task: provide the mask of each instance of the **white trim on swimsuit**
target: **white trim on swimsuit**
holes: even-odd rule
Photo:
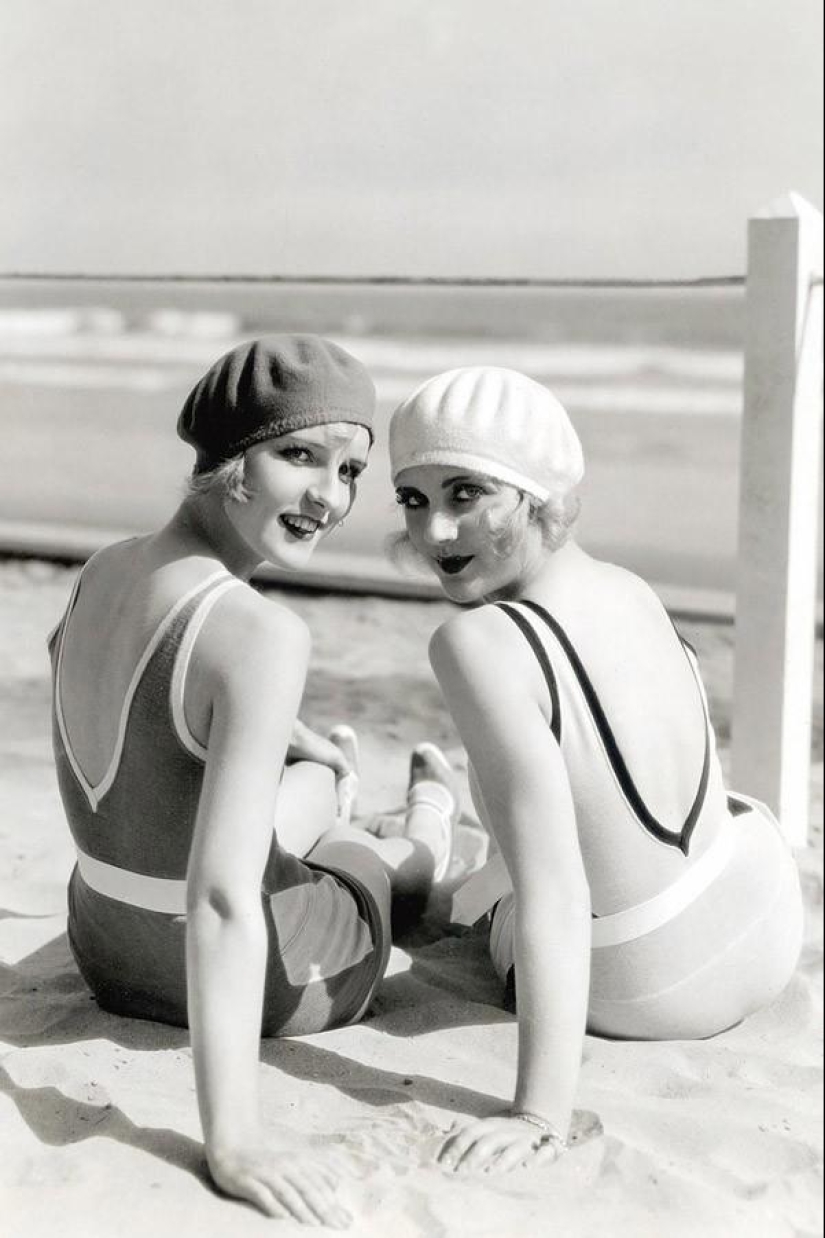
[[[157,878],[126,870],[98,860],[86,854],[78,846],[77,850],[77,866],[84,883],[97,893],[141,909],[173,915],[186,916],[187,881]]]
[[[661,928],[696,900],[725,869],[734,851],[733,831],[728,818],[722,821],[716,836],[701,856],[674,881],[649,899],[611,914],[593,917],[591,943],[594,950],[632,941]],[[451,917],[454,923],[470,925],[512,893],[512,883],[500,852],[460,887],[454,894]],[[548,687],[555,702],[558,691],[552,666],[542,655],[544,647],[534,626],[534,611],[544,620],[561,652],[560,665],[569,665],[576,655],[564,632],[543,609],[531,603],[519,608],[512,605],[502,607],[517,623],[530,643],[548,682]],[[705,767],[699,794],[703,796],[712,734],[707,699],[694,652],[679,638],[699,693],[705,724]],[[601,729],[589,708],[587,712],[596,740],[619,795],[636,819],[637,813],[614,766],[614,761],[606,747]],[[493,936],[501,937],[503,925],[513,914],[513,900],[506,906],[502,906],[492,925]],[[697,798],[691,811],[701,813],[701,803]],[[650,838],[662,843],[662,839],[648,830]],[[562,742],[559,728],[557,738]]]
[[[591,947],[597,949],[620,944],[644,936],[667,923],[699,897],[725,868],[732,854],[734,842],[730,826],[726,823],[706,851],[674,882],[650,899],[612,914],[593,918]],[[512,885],[502,856],[499,852],[480,870],[466,881],[454,894],[451,919],[455,924],[472,925],[498,901],[512,893]]]
[[[100,802],[114,783],[122,755],[131,703],[145,668],[177,615],[198,593],[205,590],[215,581],[228,574],[222,568],[191,589],[179,599],[160,622],[144,650],[135,668],[122,703],[114,749],[107,768],[101,780],[95,784],[90,783],[84,775],[71,746],[65,721],[62,702],[62,671],[65,637],[65,626],[61,636],[57,658],[54,699],[57,722],[66,756],[75,776],[93,811],[97,811]],[[81,580],[79,574],[67,610],[66,623],[71,616]],[[227,584],[238,584],[243,583],[231,577]]]
[[[205,761],[206,750],[191,733],[185,718],[183,695],[186,674],[195,640],[216,601],[227,591],[242,582],[221,569],[187,591],[161,619],[143,651],[132,675],[122,704],[114,750],[103,778],[94,786],[87,780],[71,747],[62,708],[61,681],[64,630],[57,653],[55,685],[55,713],[66,757],[93,811],[97,811],[98,805],[115,780],[120,764],[132,701],[147,665],[174,621],[189,602],[200,593],[204,595],[192,616],[177,654],[170,686],[170,703],[175,733],[189,753]],[[97,893],[141,909],[173,915],[186,916],[187,880],[158,878],[135,872],[95,859],[76,846],[78,871],[85,884]],[[81,582],[82,572],[76,580],[66,612],[66,623],[71,615]],[[224,577],[224,581],[210,592],[211,585]]]
[[[176,655],[174,668],[170,686],[170,699],[173,727],[177,737],[188,752],[203,761],[207,760],[207,750],[192,733],[185,718],[184,699],[185,683],[191,656],[195,641],[215,602],[229,589],[243,582],[231,577],[202,599],[190,620]]]

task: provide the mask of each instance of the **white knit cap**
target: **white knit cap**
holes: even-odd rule
[[[544,386],[516,371],[498,367],[480,366],[450,370],[425,381],[394,411],[390,426],[390,451],[393,480],[405,469],[423,465],[448,465],[470,470],[512,485],[545,503],[552,493],[566,492],[580,481],[585,471],[581,444],[563,406]]]

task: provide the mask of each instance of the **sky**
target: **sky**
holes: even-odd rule
[[[342,0],[4,0],[0,8],[0,271],[580,277],[693,277],[744,271],[746,217],[792,189],[822,208],[822,17],[812,0]]]

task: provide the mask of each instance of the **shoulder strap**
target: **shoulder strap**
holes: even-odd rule
[[[180,741],[189,752],[202,760],[206,759],[206,749],[192,733],[186,720],[184,704],[185,683],[193,647],[203,625],[214,605],[225,592],[243,584],[242,580],[227,574],[219,575],[208,582],[198,599],[197,604],[187,617],[175,656],[174,667],[169,686],[169,693],[173,725]]]
[[[600,736],[611,765],[623,792],[642,825],[661,842],[678,847],[687,855],[692,834],[701,813],[707,789],[710,767],[710,726],[703,694],[700,692],[705,723],[705,736],[703,764],[697,791],[686,818],[678,831],[669,830],[653,816],[644,801],[629,771],[595,689],[575,649],[561,625],[538,603],[526,600],[521,603],[538,615],[553,633],[569,661]]]
[[[529,622],[511,605],[503,602],[496,604],[517,626],[529,644],[538,662],[544,676],[550,695],[552,708],[551,731],[557,742],[561,744],[561,719],[560,698],[556,678],[546,651]]]

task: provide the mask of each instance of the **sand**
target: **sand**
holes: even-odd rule
[[[510,1098],[515,1068],[515,1021],[500,1007],[500,993],[479,932],[449,928],[443,903],[436,902],[424,924],[394,947],[389,974],[370,1017],[358,1027],[262,1046],[262,1085],[267,1127],[292,1145],[332,1147],[339,1156],[357,1235],[402,1238],[537,1238],[541,1236],[767,1235],[800,1237],[822,1233],[821,1177],[822,845],[822,694],[817,701],[811,845],[798,852],[808,911],[805,949],[793,981],[777,1004],[714,1040],[651,1045],[587,1038],[574,1123],[574,1148],[561,1162],[495,1178],[455,1178],[434,1167],[431,1154],[455,1119],[492,1112]],[[73,858],[51,768],[45,635],[64,606],[74,569],[10,561],[0,564],[0,1228],[3,1238],[217,1238],[304,1232],[289,1222],[272,1222],[215,1194],[204,1174],[188,1041],[180,1030],[112,1017],[99,1011],[74,968],[65,938],[65,886]],[[321,727],[347,717],[362,734],[362,806],[369,811],[398,803],[412,742],[434,738],[459,762],[463,756],[425,662],[426,638],[448,608],[435,603],[290,593],[287,600],[308,619],[316,639],[304,719]],[[729,737],[732,633],[722,625],[694,624],[685,633],[699,647],[721,744]],[[458,869],[475,861],[479,836],[470,822],[462,831]]]

